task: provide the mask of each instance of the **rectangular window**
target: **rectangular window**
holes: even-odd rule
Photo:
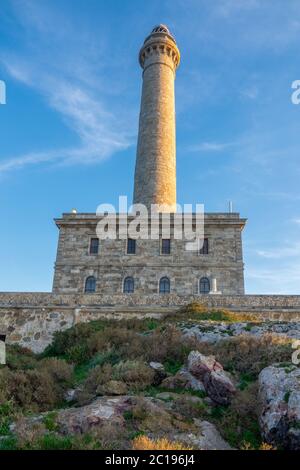
[[[167,255],[171,253],[171,240],[169,239],[162,239],[161,249],[161,253]]]
[[[204,238],[204,240],[202,248],[200,250],[200,254],[207,255],[209,252],[209,247],[208,238]]]
[[[136,240],[134,239],[130,239],[130,237],[127,241],[127,254],[135,254],[136,252]]]
[[[90,242],[90,254],[98,254],[99,246],[99,239],[97,238],[92,238]]]

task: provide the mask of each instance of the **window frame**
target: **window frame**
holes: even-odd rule
[[[171,281],[169,277],[167,276],[162,276],[159,280],[158,290],[159,294],[170,294],[171,290]],[[161,290],[161,284],[163,280],[167,280],[168,281],[168,285],[169,287],[167,291],[165,290]]]
[[[135,282],[133,276],[127,276],[123,279],[123,283],[122,290],[123,294],[133,294],[135,291]],[[125,290],[126,282],[128,282],[128,281],[132,282],[132,290]]]
[[[208,295],[210,293],[211,289],[211,282],[208,276],[203,276],[199,279],[198,286],[199,294],[206,295]],[[201,289],[201,283],[205,281],[205,282],[207,281],[208,288],[208,292],[207,290],[203,291]]]
[[[160,254],[164,256],[167,256],[171,254],[171,238],[161,238],[160,249]],[[168,252],[164,252],[163,248],[164,244],[164,242],[169,242],[169,250]]]
[[[136,255],[136,251],[137,247],[136,239],[128,238],[127,237],[126,248],[126,254],[129,255]],[[128,251],[129,249],[129,241],[130,243],[133,242],[134,244],[134,252],[130,252]]]
[[[94,275],[90,275],[86,277],[84,284],[84,292],[85,294],[89,294],[96,293],[96,289],[97,283],[96,277]],[[93,279],[94,285],[94,290],[87,290],[87,282],[91,279]]]
[[[92,237],[90,238],[89,249],[89,255],[98,255],[99,253],[100,241],[98,237]],[[98,240],[97,248],[97,252],[93,252],[91,251],[93,240]]]

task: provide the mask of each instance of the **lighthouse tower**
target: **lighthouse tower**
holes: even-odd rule
[[[166,26],[161,24],[153,29],[151,33],[145,40],[139,54],[139,61],[143,71],[143,81],[136,160],[134,187],[134,204],[143,203],[149,210],[152,204],[160,204],[159,212],[176,212],[176,141],[175,118],[175,98],[174,89],[175,73],[180,61],[180,53],[175,40]]]

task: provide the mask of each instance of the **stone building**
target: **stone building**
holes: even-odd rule
[[[202,295],[221,293],[225,295],[244,294],[244,271],[241,234],[246,222],[238,213],[205,213],[204,218],[204,240],[197,251],[186,251],[186,240],[179,240],[174,236],[176,224],[176,156],[175,113],[174,83],[176,70],[180,61],[180,53],[175,40],[165,25],[158,25],[146,39],[140,51],[139,61],[143,71],[143,80],[134,186],[134,204],[144,204],[149,210],[152,204],[160,205],[158,213],[170,213],[171,226],[169,235],[165,237],[160,224],[157,239],[146,239],[122,238],[99,240],[96,229],[99,222],[106,214],[78,213],[67,213],[55,221],[59,231],[59,238],[53,288],[53,292],[59,294],[79,294],[84,292],[111,295],[123,293],[145,296],[152,294]],[[120,213],[116,216],[117,234],[120,228]],[[128,225],[134,216],[128,215]]]

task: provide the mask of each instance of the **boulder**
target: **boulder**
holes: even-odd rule
[[[203,383],[191,374],[186,368],[182,368],[173,376],[168,377],[161,382],[161,386],[170,389],[175,389],[182,388],[187,390],[200,391],[205,391]]]
[[[219,370],[223,370],[223,366],[216,361],[214,356],[206,356],[197,351],[191,351],[188,357],[187,364],[187,368],[190,373],[194,376],[201,380],[207,372],[217,371]]]
[[[160,385],[163,380],[167,377],[167,374],[163,365],[164,364],[162,364],[158,362],[150,362],[149,365],[154,371],[153,385],[158,386],[156,385]]]
[[[261,410],[259,419],[262,435],[265,441],[277,447],[292,450],[300,450],[300,368],[293,366],[287,366],[273,365],[262,370],[259,376],[259,398]]]
[[[55,419],[56,431],[59,434],[66,435],[81,434],[88,433],[101,426],[108,423],[112,425],[121,426],[125,425],[124,412],[131,408],[132,404],[132,398],[128,396],[120,397],[101,397],[95,400],[90,404],[76,408],[75,407],[57,410]],[[48,413],[43,413],[32,417],[24,418],[24,429],[30,433],[32,426],[43,422]],[[10,431],[14,432],[19,423],[13,423],[10,427]]]
[[[195,419],[194,422],[197,426],[198,432],[189,433],[185,434],[181,434],[175,435],[175,440],[185,443],[194,448],[200,450],[233,450],[229,444],[224,440],[214,425],[206,421],[202,421]]]
[[[225,372],[221,364],[217,362],[214,356],[206,356],[196,351],[191,351],[188,357],[187,364],[187,369],[196,379],[202,383],[207,394],[215,403],[222,405],[229,405],[236,391],[236,389],[228,373]]]
[[[207,395],[217,404],[226,405],[230,404],[233,397],[236,392],[236,389],[233,383],[225,371],[213,371],[204,375],[203,381]]]
[[[171,403],[150,397],[138,397],[130,396],[108,397],[98,397],[91,403],[81,407],[56,410],[55,415],[55,435],[91,434],[100,430],[106,425],[123,430],[125,435],[126,423],[125,412],[133,411],[137,407],[142,411],[140,419],[136,414],[136,424],[140,426],[155,438],[166,437],[171,440],[182,442],[196,449],[222,450],[231,449],[229,445],[225,442],[213,424],[196,419],[188,421],[177,411],[172,411]],[[23,418],[22,427],[22,434],[31,436],[33,427],[40,426],[40,432],[49,433],[44,424],[47,413]],[[10,426],[10,432],[17,432],[20,424],[17,422]],[[198,397],[188,397],[197,402],[202,399]]]

